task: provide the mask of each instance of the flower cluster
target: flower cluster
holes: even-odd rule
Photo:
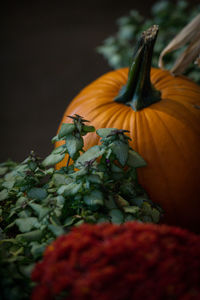
[[[39,300],[43,299],[53,300],[57,299],[96,300],[105,300],[116,299],[114,300],[136,299],[157,300],[174,299],[189,300],[200,299],[200,237],[185,230],[164,225],[144,224],[137,222],[128,222],[120,226],[107,223],[103,223],[99,225],[91,225],[85,224],[73,229],[68,235],[63,235],[46,248],[43,260],[37,264],[32,274],[32,280],[37,282],[37,286],[33,289],[32,300]]]

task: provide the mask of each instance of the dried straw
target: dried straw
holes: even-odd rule
[[[175,62],[171,70],[170,70],[174,75],[178,75],[182,74],[191,63],[192,62],[197,58],[197,63],[199,66],[199,60],[198,55],[200,58],[200,14],[198,14],[192,21],[181,30],[161,53],[159,59],[159,64],[158,62],[159,67],[163,69],[164,67],[163,57],[168,53],[169,53],[189,43],[188,47],[184,50],[180,56]]]

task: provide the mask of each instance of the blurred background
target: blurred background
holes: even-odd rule
[[[128,14],[131,9],[137,10],[148,19],[151,6],[157,1],[141,0],[111,1],[107,0],[95,1],[83,0],[85,1],[36,1],[32,2],[28,1],[21,2],[4,1],[4,5],[1,10],[1,46],[0,51],[1,73],[1,99],[0,122],[1,134],[0,163],[10,158],[19,162],[25,159],[32,149],[40,156],[44,157],[49,154],[52,149],[51,139],[56,133],[60,121],[66,107],[69,103],[82,88],[101,75],[111,69],[107,62],[96,50],[108,36],[115,34],[117,30],[116,20],[120,17]],[[196,5],[200,1],[190,0],[190,5]]]

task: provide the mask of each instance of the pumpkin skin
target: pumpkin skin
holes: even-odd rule
[[[114,101],[120,90],[127,82],[129,68],[125,68],[110,72],[102,76],[90,84],[79,93],[73,100],[65,111],[61,124],[72,122],[68,115],[78,114],[89,120],[96,129],[106,127],[130,130],[131,146],[144,158],[147,163],[146,167],[138,169],[138,178],[140,183],[154,202],[160,204],[165,212],[164,222],[170,224],[177,225],[188,228],[194,231],[198,231],[200,226],[200,219],[199,215],[200,209],[200,160],[199,156],[200,144],[200,87],[185,77],[174,77],[167,71],[151,68],[151,81],[154,87],[161,92],[161,101],[153,104],[143,109],[136,112],[129,106]],[[94,145],[99,143],[99,139],[94,132],[84,136],[85,150]],[[63,161],[58,164],[57,169],[66,166],[67,156]],[[57,142],[56,147],[60,146],[63,142]]]

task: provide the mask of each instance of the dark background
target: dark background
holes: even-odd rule
[[[137,1],[111,1],[107,0],[95,1],[64,1],[34,1],[14,2],[6,1],[1,9],[1,45],[0,52],[1,74],[1,102],[0,121],[1,135],[0,158],[1,162],[10,158],[17,161],[21,161],[26,158],[32,149],[42,157],[50,153],[52,146],[50,140],[56,133],[58,125],[67,105],[82,88],[101,75],[111,69],[103,57],[95,51],[96,47],[102,44],[103,40],[117,31],[116,19],[129,13],[132,8],[138,10],[144,15],[148,17],[151,5],[157,1],[147,1],[141,0]],[[194,4],[199,1],[189,1]]]

